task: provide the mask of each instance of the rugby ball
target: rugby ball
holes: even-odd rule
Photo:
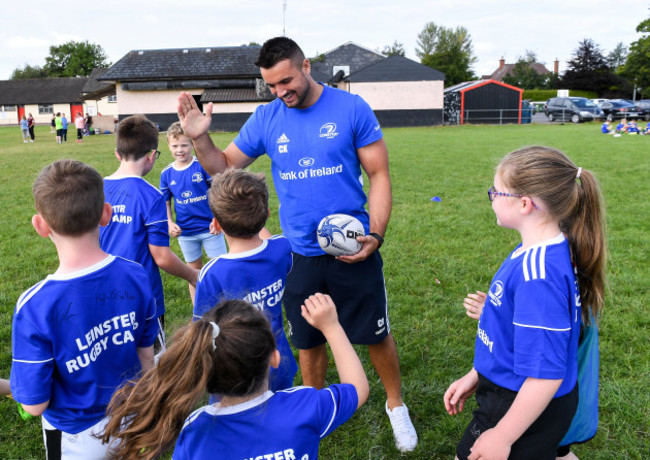
[[[363,226],[359,220],[354,217],[344,214],[333,214],[327,216],[320,221],[317,230],[317,237],[320,247],[327,253],[333,256],[348,255],[354,255],[361,249],[362,244],[356,240],[356,237],[366,235]]]

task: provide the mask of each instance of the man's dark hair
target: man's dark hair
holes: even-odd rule
[[[256,66],[266,69],[273,67],[280,61],[286,59],[290,59],[297,68],[300,68],[306,56],[296,42],[289,38],[285,37],[276,37],[266,41],[260,50],[258,59],[255,63]]]

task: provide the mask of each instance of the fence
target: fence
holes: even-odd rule
[[[462,124],[520,124],[520,112],[521,114],[521,124],[527,124],[532,122],[532,109],[528,108],[520,109],[488,109],[462,110]],[[460,111],[449,113],[446,110],[443,115],[443,124],[461,124],[461,120]]]

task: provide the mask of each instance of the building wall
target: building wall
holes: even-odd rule
[[[377,82],[359,83],[351,82],[346,89],[342,84],[339,88],[348,90],[352,93],[360,95],[375,111],[392,110],[420,110],[443,109],[443,81],[417,81],[415,82]]]
[[[40,104],[24,104],[24,111],[26,116],[29,116],[30,112],[33,116],[37,125],[50,124],[52,118],[52,114],[39,114],[38,105]],[[0,110],[0,126],[19,126],[18,111],[2,112]],[[70,104],[52,104],[53,108],[53,114],[60,112],[66,114],[67,119],[71,124],[71,109]]]

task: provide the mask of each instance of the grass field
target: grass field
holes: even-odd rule
[[[460,416],[452,417],[445,413],[441,398],[448,385],[471,368],[476,323],[465,316],[461,301],[467,292],[486,289],[494,272],[519,239],[515,232],[497,227],[485,190],[492,184],[493,168],[504,154],[523,145],[544,144],[564,150],[578,166],[594,171],[600,181],[606,199],[610,254],[609,265],[610,287],[601,324],[601,363],[600,428],[594,440],[573,449],[581,459],[641,459],[650,457],[650,362],[647,338],[650,328],[648,308],[650,187],[650,136],[626,136],[619,138],[601,135],[597,124],[572,125],[479,126],[385,129],[385,137],[389,148],[394,198],[394,207],[383,250],[392,329],[399,346],[405,397],[421,440],[416,451],[403,457],[417,459],[453,458],[455,446],[470,417],[473,401]],[[8,377],[11,365],[11,315],[19,294],[57,268],[55,247],[32,230],[30,219],[34,212],[30,186],[43,165],[60,158],[73,158],[92,164],[103,176],[112,173],[117,166],[112,135],[86,137],[83,144],[56,145],[48,127],[38,126],[36,143],[23,145],[19,128],[0,128],[0,338],[0,376]],[[383,389],[371,366],[365,349],[358,348],[370,380],[370,399],[350,421],[321,443],[320,457],[324,459],[390,459],[398,457],[385,411]],[[21,421],[13,401],[0,398],[0,460],[44,458],[39,419]],[[170,333],[192,315],[185,282],[164,275]],[[163,156],[147,179],[157,186],[161,169],[172,160],[162,135]],[[268,227],[278,234],[277,199],[272,193],[272,216]],[[265,156],[250,168],[266,172],[270,183],[270,163]],[[235,134],[213,134],[217,145],[225,146]],[[327,375],[330,382],[338,380],[333,372]],[[440,196],[441,202],[431,202],[432,196]]]

